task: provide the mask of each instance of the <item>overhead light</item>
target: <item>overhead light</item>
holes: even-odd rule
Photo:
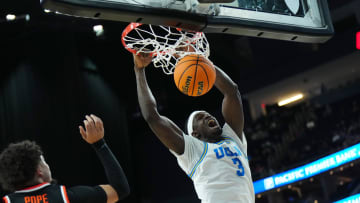
[[[11,14],[7,14],[6,17],[7,21],[12,21],[16,19],[16,15]]]
[[[101,36],[104,32],[103,26],[101,25],[95,25],[94,27],[93,25],[93,30],[96,34],[96,36]]]
[[[278,102],[278,106],[283,106],[288,104],[299,100],[303,98],[305,96],[302,94],[297,94],[297,95],[290,97],[286,99],[282,100]]]
[[[93,26],[93,28],[94,32],[98,32],[103,30],[103,26],[101,25],[97,25]]]
[[[50,13],[51,11],[48,9],[44,9],[45,14],[46,13]]]

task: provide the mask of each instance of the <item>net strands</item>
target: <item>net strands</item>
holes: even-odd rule
[[[168,75],[173,74],[177,61],[187,55],[194,54],[199,54],[208,57],[210,53],[209,44],[204,34],[200,32],[191,32],[171,27],[148,25],[142,25],[135,28],[123,38],[127,47],[136,51],[136,53],[148,53],[153,55],[154,57],[152,61],[156,68],[162,68],[164,73]]]

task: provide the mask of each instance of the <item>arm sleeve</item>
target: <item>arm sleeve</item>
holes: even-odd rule
[[[68,195],[69,201],[72,203],[106,203],[107,201],[107,196],[104,190],[99,186],[89,187],[91,186],[76,186],[69,188],[66,190]]]
[[[188,135],[183,134],[185,145],[184,153],[180,155],[175,152],[171,150],[170,151],[177,159],[177,161],[179,165],[186,174],[189,174],[197,163],[204,152],[205,144],[203,141],[199,140],[198,139]]]
[[[124,198],[128,195],[129,195],[130,191],[129,185],[126,177],[119,163],[107,145],[104,139],[102,139],[97,142],[93,144],[92,145],[104,167],[105,172],[110,185],[114,188],[118,195],[119,200],[123,199]]]

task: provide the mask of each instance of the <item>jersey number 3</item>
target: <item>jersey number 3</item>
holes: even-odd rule
[[[240,176],[244,176],[245,173],[244,168],[241,161],[240,162],[239,158],[235,157],[237,158],[233,158],[232,160],[235,165],[237,165],[239,170],[237,170],[237,175]]]
[[[239,158],[238,159],[239,154],[235,152],[232,152],[228,147],[222,148],[224,147],[221,147],[214,149],[214,151],[216,155],[217,159],[221,159],[226,156],[231,158],[233,164],[237,165],[238,168],[237,173],[238,176],[244,176],[245,172],[244,168],[242,164],[242,163]],[[233,158],[234,157],[236,158]]]

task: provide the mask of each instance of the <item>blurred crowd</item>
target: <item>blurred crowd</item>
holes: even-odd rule
[[[360,94],[354,94],[350,96],[330,103],[319,103],[313,100],[306,101],[295,106],[278,108],[274,107],[268,109],[268,114],[245,127],[245,133],[248,138],[249,146],[248,151],[253,179],[256,180],[300,166],[360,142]]]
[[[308,9],[308,6],[306,1],[304,1],[300,0],[298,6],[299,6],[295,11],[290,9],[289,8],[286,1],[282,0],[238,0],[238,7],[241,8],[251,10],[281,14],[286,15],[294,15],[299,17],[303,17]]]

